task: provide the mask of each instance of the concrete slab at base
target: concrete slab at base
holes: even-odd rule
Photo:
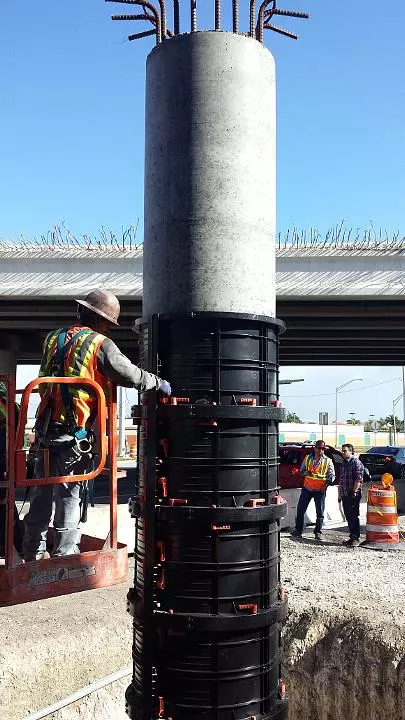
[[[126,666],[131,664],[132,628],[131,618],[126,611],[126,593],[132,582],[133,571],[131,566],[127,580],[122,585],[39,601],[0,609],[0,718],[6,720],[22,720],[26,715],[51,704],[79,689]],[[120,710],[114,710],[115,714],[104,715],[93,712],[90,699],[82,706],[89,709],[69,715],[67,709],[56,715],[57,720],[79,717],[83,720],[121,719]],[[125,701],[122,693],[122,710]]]
[[[130,676],[114,683],[48,716],[45,720],[129,720],[125,712],[125,703],[124,701],[125,691],[130,681]]]

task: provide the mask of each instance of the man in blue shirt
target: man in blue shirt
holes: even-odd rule
[[[347,443],[342,446],[342,452],[344,459],[340,469],[339,491],[338,492],[339,502],[342,501],[343,509],[348,525],[350,535],[348,540],[344,541],[344,545],[351,548],[358,546],[360,537],[360,523],[359,519],[360,509],[360,504],[363,482],[364,466],[358,459],[354,457],[354,449],[352,444]]]

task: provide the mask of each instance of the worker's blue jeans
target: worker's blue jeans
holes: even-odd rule
[[[30,499],[30,509],[24,519],[25,530],[23,542],[23,556],[26,561],[41,559],[46,549],[47,532],[52,515],[53,502],[55,498],[54,531],[54,542],[52,556],[61,556],[79,553],[80,533],[79,525],[81,512],[80,503],[80,483],[74,482],[54,485],[35,486],[31,488]],[[49,476],[63,476],[73,474],[80,474],[84,472],[83,463],[85,459],[71,443],[60,443],[49,448]],[[44,453],[39,450],[35,463],[34,478],[44,477]]]
[[[321,533],[324,519],[324,511],[325,507],[326,491],[311,491],[304,487],[303,486],[297,507],[295,530],[300,534],[303,532],[304,524],[304,516],[311,500],[314,500],[316,508],[316,523],[314,531],[315,534]]]

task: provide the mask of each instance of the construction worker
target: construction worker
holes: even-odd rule
[[[84,300],[77,300],[77,322],[67,329],[59,329],[49,333],[45,340],[39,376],[60,376],[89,378],[98,382],[104,390],[109,381],[122,386],[136,388],[140,391],[159,390],[168,396],[172,392],[168,382],[134,365],[106,335],[111,325],[118,325],[120,307],[118,299],[110,292],[100,289],[89,292]],[[41,447],[49,449],[49,476],[63,476],[71,474],[83,474],[92,470],[94,439],[92,428],[97,410],[96,401],[85,389],[76,389],[76,386],[51,384],[42,386],[41,399],[37,414],[35,432],[39,450],[35,467],[35,478],[44,477],[43,455],[40,451]],[[52,513],[52,503],[55,496],[54,535],[53,556],[61,556],[79,553],[80,534],[79,525],[81,513],[80,483],[73,482],[54,485],[37,486],[32,489],[30,508],[24,519],[25,529],[23,544],[24,560],[31,561],[45,557],[47,532]]]
[[[7,469],[6,467],[7,453],[6,447],[7,429],[7,400],[6,387],[4,383],[0,381],[0,480],[4,480]],[[2,503],[7,497],[6,490],[0,488],[0,556],[4,556],[5,552],[6,518],[6,505]],[[22,545],[23,531],[21,522],[15,504],[14,506],[14,545],[18,553],[22,553]],[[19,406],[16,402],[15,407],[15,414],[16,426],[18,421]]]
[[[301,466],[300,472],[304,475],[304,481],[297,507],[295,526],[292,536],[301,537],[304,525],[304,516],[310,502],[313,499],[315,503],[316,511],[316,522],[314,532],[316,540],[322,540],[322,526],[323,526],[326,492],[328,485],[332,484],[335,478],[335,472],[332,460],[325,455],[325,444],[323,440],[318,440],[315,445],[314,452],[306,455]]]

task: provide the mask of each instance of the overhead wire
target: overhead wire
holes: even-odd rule
[[[341,391],[339,394],[351,393],[361,391],[363,391],[386,384],[397,381],[402,379],[399,376],[398,378],[394,378],[374,384],[368,386],[358,387],[354,389],[346,390]],[[299,398],[310,398],[319,397],[334,396],[337,391],[331,391],[333,392],[314,394],[312,393],[304,395],[284,395],[283,393],[283,398],[290,398],[294,399]]]

